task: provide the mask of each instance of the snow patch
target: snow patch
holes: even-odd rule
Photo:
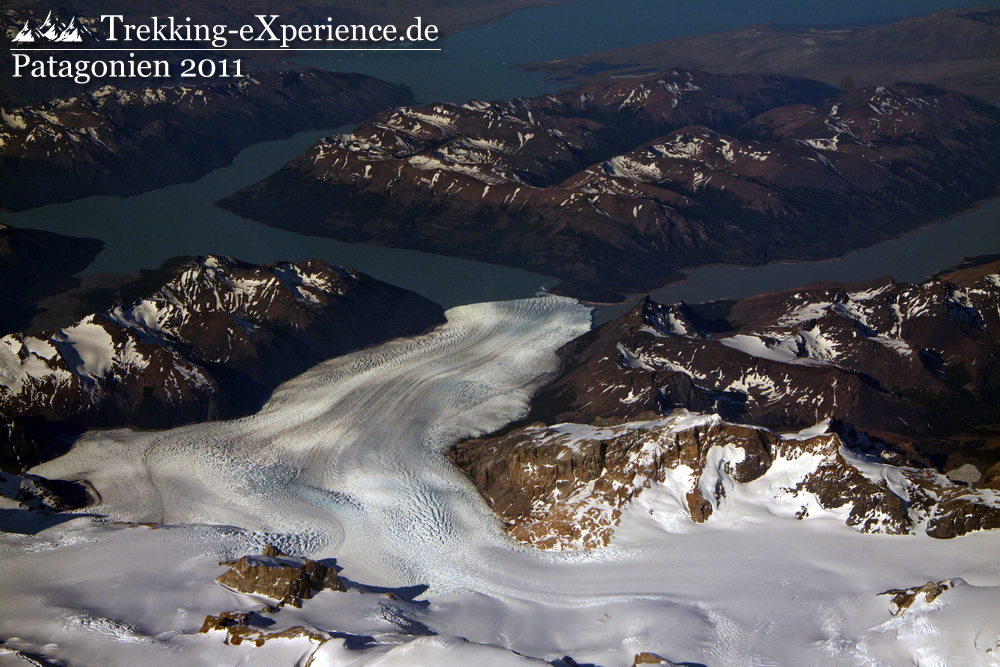
[[[96,378],[104,377],[112,368],[115,352],[115,348],[112,338],[104,327],[94,323],[94,316],[90,316],[79,323],[61,330],[52,336],[51,341],[58,349],[70,370],[81,377]]]

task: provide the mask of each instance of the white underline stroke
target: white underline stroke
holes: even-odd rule
[[[33,52],[93,52],[97,51],[108,52],[159,52],[182,51],[209,52],[287,52],[285,53],[308,51],[442,51],[442,48],[410,48],[406,47],[394,48],[381,48],[377,47],[367,48],[338,48],[334,47],[326,48],[221,48],[216,49],[210,48],[30,48],[12,47],[10,51]]]

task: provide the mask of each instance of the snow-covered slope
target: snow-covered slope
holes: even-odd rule
[[[346,268],[332,266],[318,260],[255,266],[226,257],[206,256],[147,273],[122,289],[137,296],[61,329],[31,335],[11,334],[0,338],[0,408],[8,421],[16,421],[42,439],[51,434],[39,418],[54,424],[67,421],[82,427],[132,426],[152,428],[248,413],[258,408],[274,386],[323,359],[396,336],[416,334],[444,319],[441,308],[421,297]],[[5,467],[22,469],[59,452],[59,447],[25,448],[9,436],[0,442]]]
[[[560,352],[566,361],[562,375],[537,398],[531,419],[553,424],[561,422],[592,423],[599,419],[645,419],[648,412],[661,415],[682,407],[695,412],[719,414],[728,421],[787,431],[802,429],[831,418],[837,431],[852,428],[884,442],[880,452],[886,462],[937,468],[946,474],[968,464],[975,476],[967,481],[994,484],[996,459],[991,452],[1000,413],[1000,263],[985,258],[918,284],[897,283],[887,277],[860,284],[820,284],[735,300],[696,305],[645,302]]]
[[[803,522],[724,502],[705,524],[677,523],[681,510],[670,495],[648,490],[624,510],[610,548],[586,552],[544,553],[512,544],[476,490],[441,454],[456,439],[491,429],[524,413],[530,393],[558,364],[553,350],[588,328],[587,310],[561,299],[454,308],[447,324],[425,336],[387,343],[324,363],[281,387],[261,414],[233,422],[195,425],[158,433],[113,432],[88,435],[69,455],[38,468],[41,475],[90,478],[104,502],[87,510],[126,520],[162,520],[175,524],[153,530],[77,519],[34,535],[2,535],[0,634],[7,648],[80,665],[307,665],[478,665],[573,664],[626,667],[644,650],[680,662],[741,667],[768,665],[995,665],[1000,583],[994,560],[1000,534],[978,533],[951,540],[863,533],[818,514]],[[264,633],[305,626],[329,637],[322,645],[307,636],[225,646],[226,632],[198,633],[207,615],[260,610],[266,599],[235,594],[214,582],[227,569],[218,562],[261,552],[267,542],[299,557],[334,558],[349,592],[321,591],[301,607],[265,613]],[[882,592],[952,581],[933,601],[922,594],[904,611]]]
[[[852,449],[824,423],[798,433],[781,435],[762,429],[725,423],[716,415],[695,415],[681,409],[665,418],[603,426],[568,424],[526,427],[499,438],[461,443],[452,450],[451,458],[471,475],[516,539],[542,549],[591,549],[610,545],[621,516],[633,503],[659,508],[655,514],[669,532],[689,530],[692,523],[721,522],[762,513],[797,520],[834,519],[865,533],[903,535],[926,531],[932,537],[948,538],[976,531],[1000,528],[1000,493],[992,489],[970,489],[967,484],[952,481],[934,470],[895,466]]]

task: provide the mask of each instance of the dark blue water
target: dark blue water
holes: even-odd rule
[[[296,261],[317,258],[356,269],[381,280],[414,290],[446,307],[487,300],[501,300],[532,296],[545,285],[554,284],[554,279],[521,270],[405,250],[349,243],[297,234],[250,221],[214,206],[215,201],[268,176],[330,131],[301,133],[287,140],[261,143],[242,151],[231,166],[212,172],[196,182],[176,185],[124,199],[102,196],[47,206],[3,217],[3,221],[16,226],[101,238],[106,247],[84,273],[132,273],[158,266],[167,258],[185,255],[223,254],[258,264],[277,260]]]
[[[570,4],[519,11],[494,24],[458,33],[436,41],[442,52],[400,53],[321,53],[298,58],[297,62],[340,71],[354,71],[410,85],[420,102],[443,101],[462,103],[470,99],[505,99],[554,91],[556,84],[542,82],[540,75],[513,70],[512,65],[648,43],[689,35],[723,31],[760,23],[816,27],[885,23],[945,9],[968,7],[970,0],[841,0],[837,1],[793,0],[578,0]],[[434,22],[430,14],[423,19]]]
[[[514,269],[414,252],[307,237],[258,224],[213,207],[214,202],[274,172],[330,130],[297,135],[286,141],[261,143],[244,151],[230,167],[219,169],[194,183],[173,186],[126,199],[96,197],[0,216],[0,221],[22,227],[102,238],[107,247],[86,273],[129,273],[159,266],[165,259],[180,255],[227,254],[252,262],[317,258],[351,267],[423,294],[445,306],[533,295],[553,279]],[[817,26],[884,22],[967,4],[961,1],[903,0],[820,2],[801,0],[696,0],[578,0],[572,3],[517,12],[494,24],[458,33],[439,40],[442,52],[398,53],[315,54],[300,58],[300,62],[345,71],[358,71],[410,85],[419,99],[463,102],[471,98],[494,99],[536,94],[556,89],[538,75],[513,69],[512,65],[767,22]],[[836,262],[771,265],[757,268],[707,267],[693,272],[691,280],[660,295],[663,299],[694,302],[790,287],[820,279],[856,281],[888,274],[916,281],[971,254],[1000,252],[1000,205],[990,205],[966,216],[958,227],[931,227],[889,244],[883,244]],[[604,317],[618,309],[604,309]]]
[[[921,282],[931,275],[959,263],[960,258],[1000,252],[1000,199],[993,199],[946,221],[932,225],[903,236],[829,260],[797,263],[775,263],[754,267],[727,265],[712,265],[700,267],[689,272],[687,280],[652,292],[650,297],[661,303],[685,302],[699,303],[722,298],[737,298],[819,282],[857,283],[885,276],[904,282]],[[627,311],[636,301],[632,300],[625,304],[599,307],[595,316],[596,323],[607,321]]]

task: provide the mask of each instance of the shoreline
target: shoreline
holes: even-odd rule
[[[778,259],[759,264],[747,264],[717,263],[700,265],[683,271],[684,278],[645,292],[630,294],[628,299],[615,303],[594,303],[581,300],[584,304],[595,308],[595,326],[616,317],[635,305],[639,300],[648,295],[657,301],[656,294],[669,290],[678,291],[686,285],[692,285],[692,277],[697,281],[700,273],[746,271],[765,271],[769,269],[806,267],[810,266],[831,267],[860,253],[873,253],[882,248],[959,221],[963,218],[980,212],[984,215],[990,215],[982,208],[993,205],[1000,215],[1000,194],[978,201],[951,216],[940,218],[874,244],[854,249],[838,255],[820,259],[804,260]],[[704,300],[699,299],[686,302],[695,304],[792,289],[819,282],[865,282],[881,276],[871,276],[851,281],[825,280],[813,280],[792,284],[779,288],[752,292],[738,296],[720,296]],[[952,262],[939,263],[937,268],[927,273],[920,281],[930,279],[935,273],[952,268],[962,261],[979,256],[1000,252],[1000,224],[996,231],[997,247],[985,247],[972,254],[963,253]],[[899,282],[915,282],[911,279],[897,277],[890,272],[891,267],[887,266],[882,276],[888,276]],[[605,319],[610,310],[617,313]]]

